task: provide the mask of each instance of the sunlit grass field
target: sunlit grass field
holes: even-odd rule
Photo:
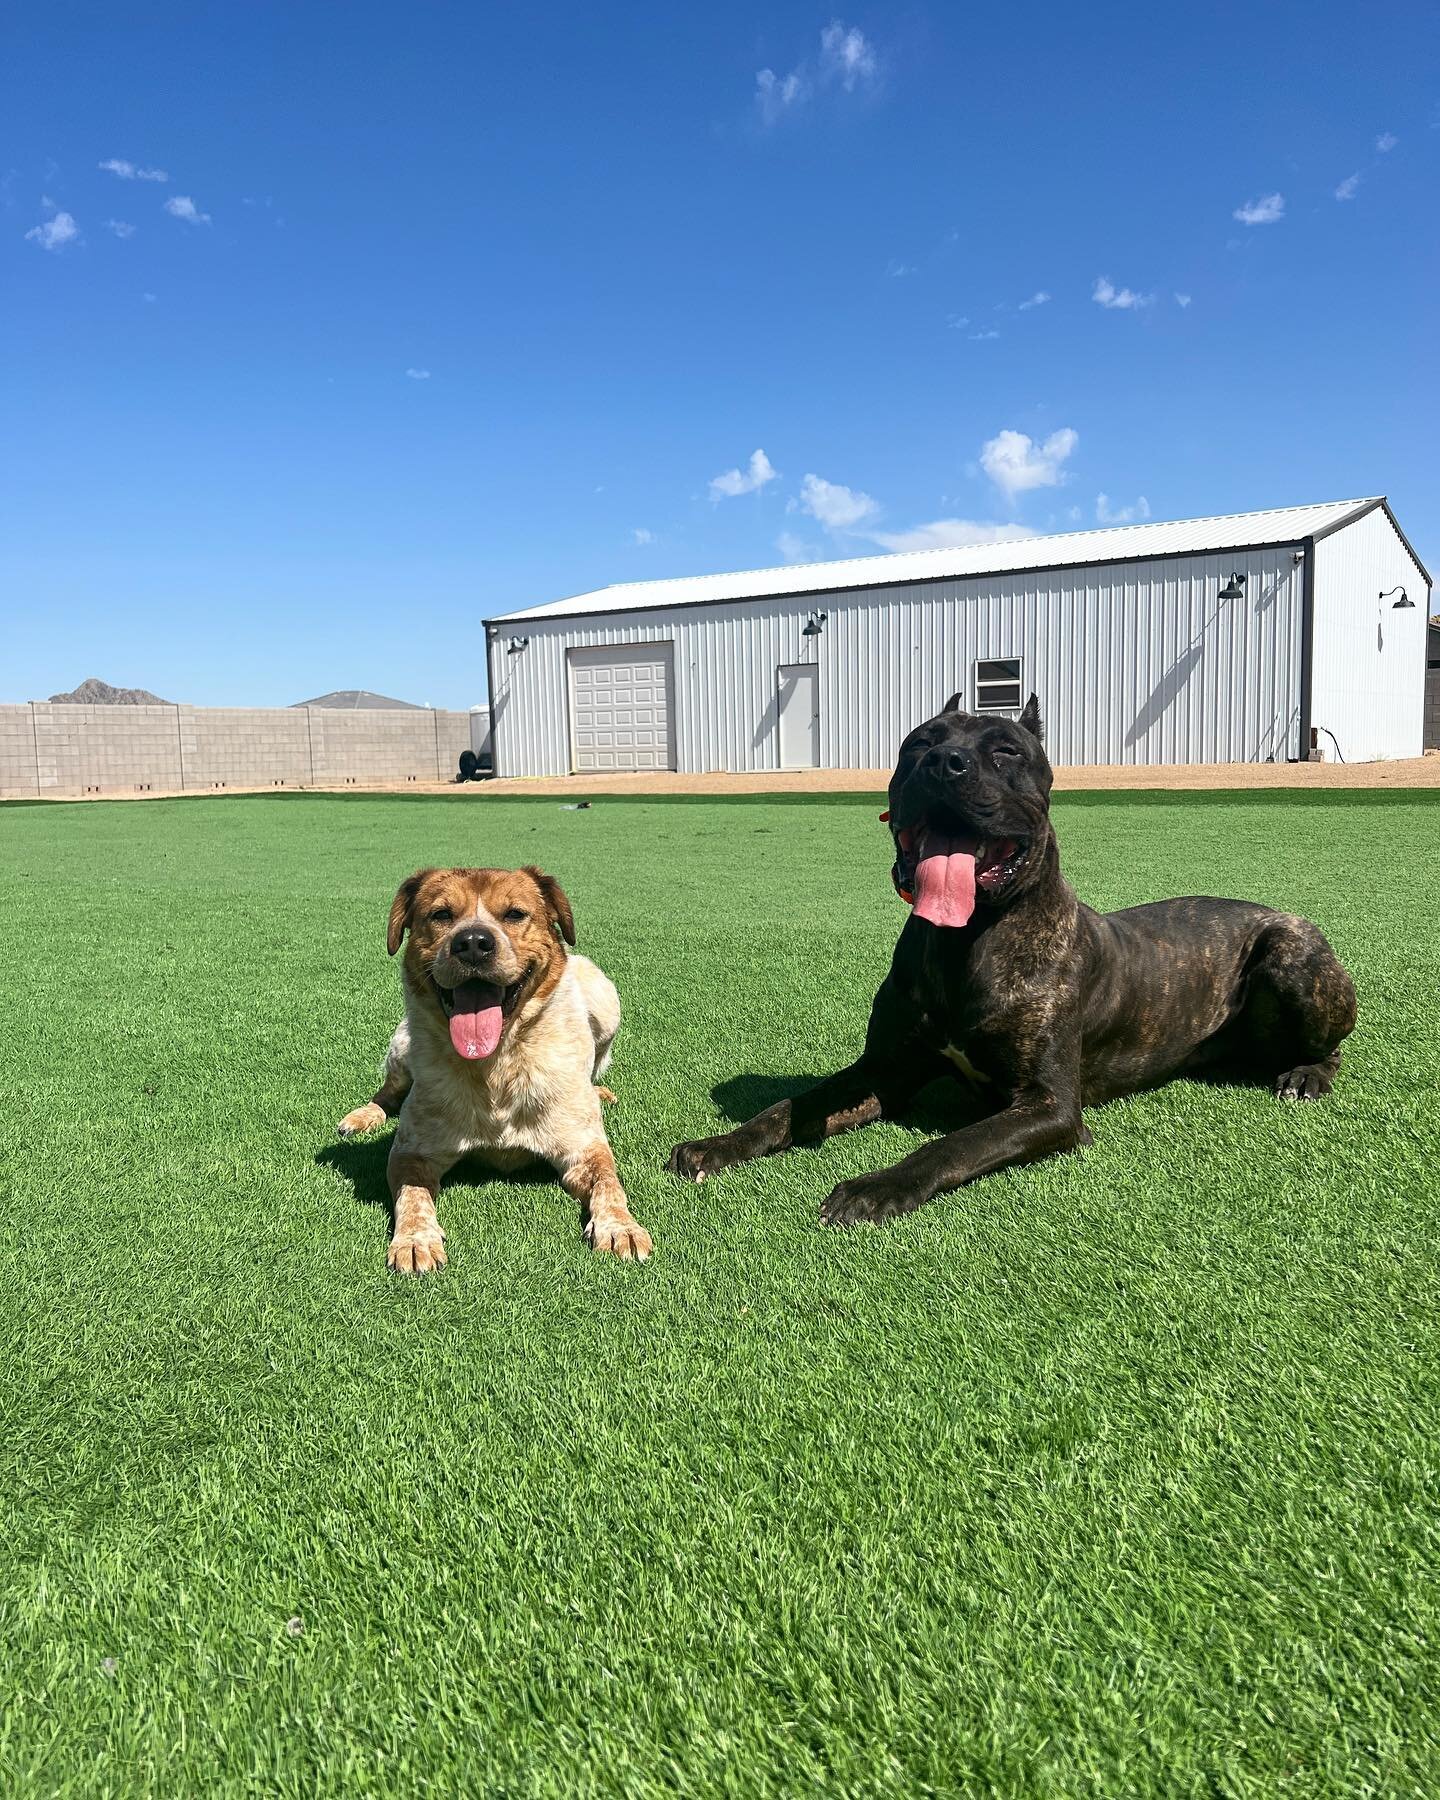
[[[722,1126],[852,1057],[902,919],[877,797],[655,802],[304,797],[0,807],[0,1187],[5,1203],[0,1359],[0,1792],[20,1794],[587,1794],[1428,1795],[1440,1790],[1440,1497],[1437,1226],[1440,1222],[1440,798],[1437,794],[1067,794],[1055,803],[1065,868],[1085,899],[1105,909],[1184,891],[1248,896],[1317,918],[1354,974],[1362,1009],[1335,1094],[1317,1106],[1183,1084],[1090,1114],[1093,1149],[987,1179],[883,1230],[823,1231],[816,1209],[834,1181],[896,1158],[949,1116],[937,1089],[909,1125],[889,1124],[689,1188],[662,1173],[671,1143]],[[625,1009],[606,1120],[634,1209],[657,1243],[643,1268],[591,1257],[557,1182],[460,1176],[440,1198],[450,1266],[431,1279],[386,1274],[385,1138],[340,1144],[334,1122],[370,1091],[400,990],[383,945],[390,895],[411,869],[441,863],[543,864],[566,885],[584,949],[616,979]]]

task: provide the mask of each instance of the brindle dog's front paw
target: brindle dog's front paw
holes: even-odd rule
[[[1275,1090],[1278,1097],[1287,1100],[1316,1100],[1330,1093],[1333,1083],[1333,1071],[1322,1063],[1296,1067],[1277,1078]]]
[[[882,1223],[912,1209],[917,1203],[915,1196],[899,1189],[889,1177],[883,1174],[872,1174],[838,1184],[822,1203],[820,1216],[822,1224],[839,1227],[866,1223]]]
[[[739,1161],[730,1135],[723,1135],[703,1140],[687,1142],[675,1146],[666,1163],[667,1172],[697,1183]]]

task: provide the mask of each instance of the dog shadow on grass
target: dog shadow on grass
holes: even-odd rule
[[[357,1204],[378,1206],[385,1211],[389,1229],[394,1232],[394,1210],[387,1177],[387,1165],[394,1134],[388,1130],[376,1136],[341,1139],[322,1147],[313,1158],[317,1166],[332,1170],[350,1185]],[[501,1174],[474,1157],[465,1157],[446,1175],[440,1187],[465,1186],[480,1187],[497,1182],[519,1186],[557,1185],[554,1172],[541,1162]]]
[[[956,1080],[941,1077],[924,1089],[893,1121],[926,1132],[948,1133],[989,1115],[995,1108]],[[784,1099],[792,1099],[816,1085],[823,1076],[782,1076],[754,1072],[739,1075],[720,1082],[712,1090],[712,1098],[723,1116],[734,1123],[742,1123]]]

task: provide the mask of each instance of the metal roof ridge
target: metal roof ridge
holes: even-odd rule
[[[563,597],[550,604],[563,604],[566,600],[636,588],[655,588],[683,582],[723,580],[832,567],[845,562],[893,562],[921,556],[933,557],[947,550],[974,550],[1001,544],[1015,547],[1033,543],[1050,543],[1069,538],[1093,537],[1129,531],[1142,531],[1157,527],[1258,519],[1277,514],[1324,510],[1339,507],[1370,507],[1385,500],[1382,494],[1229,513],[1202,515],[1170,520],[1155,519],[1052,533],[1036,532],[1020,538],[984,539],[898,551],[885,551],[821,559],[802,563],[754,566],[734,570],[616,582]]]

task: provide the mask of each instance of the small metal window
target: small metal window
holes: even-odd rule
[[[1019,710],[1022,704],[1023,670],[1022,659],[1017,657],[976,661],[974,682],[975,704],[977,712]]]

